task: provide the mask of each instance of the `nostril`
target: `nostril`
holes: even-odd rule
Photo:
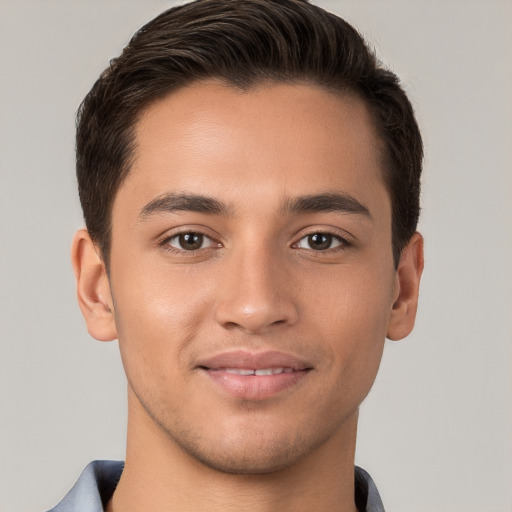
[[[225,329],[231,330],[242,327],[238,323],[230,321],[229,322],[225,322],[223,325]]]

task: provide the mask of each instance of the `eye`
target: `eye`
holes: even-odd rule
[[[176,235],[166,240],[165,244],[175,249],[186,251],[195,251],[209,247],[211,247],[216,244],[207,236],[197,232],[185,232]]]
[[[347,241],[338,236],[327,233],[317,232],[319,233],[313,233],[306,236],[299,240],[299,241],[296,245],[297,248],[306,249],[317,251],[323,251],[335,248],[344,245],[348,245]]]

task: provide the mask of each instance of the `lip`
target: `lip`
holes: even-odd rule
[[[218,354],[212,357],[199,361],[198,366],[214,370],[223,368],[254,369],[254,370],[272,367],[286,367],[295,370],[303,370],[312,367],[307,362],[289,354],[277,351],[252,352],[241,350],[235,350]]]
[[[286,353],[277,351],[251,352],[240,350],[219,353],[212,357],[199,361],[197,368],[203,373],[223,392],[236,398],[248,400],[263,400],[274,396],[296,385],[307,376],[312,367],[308,362]],[[232,372],[239,370],[263,370],[269,368],[274,369],[278,368],[285,369],[285,372],[269,375],[243,375]]]

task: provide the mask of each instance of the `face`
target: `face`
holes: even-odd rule
[[[245,92],[210,80],[180,90],[147,108],[136,126],[136,156],[131,172],[117,193],[112,214],[111,289],[120,348],[133,400],[132,405],[175,445],[210,467],[230,472],[266,472],[289,466],[324,446],[352,435],[358,407],[374,382],[398,289],[392,257],[390,200],[382,178],[379,146],[366,106],[353,96],[337,96],[310,85],[263,84]]]

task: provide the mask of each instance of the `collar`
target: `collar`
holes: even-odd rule
[[[104,512],[104,506],[112,496],[121,476],[125,463],[121,461],[113,461],[97,460],[88,464],[74,486],[59,504],[48,512]],[[385,512],[380,496],[375,484],[369,474],[364,469],[355,466],[355,494],[357,507],[360,512]]]

